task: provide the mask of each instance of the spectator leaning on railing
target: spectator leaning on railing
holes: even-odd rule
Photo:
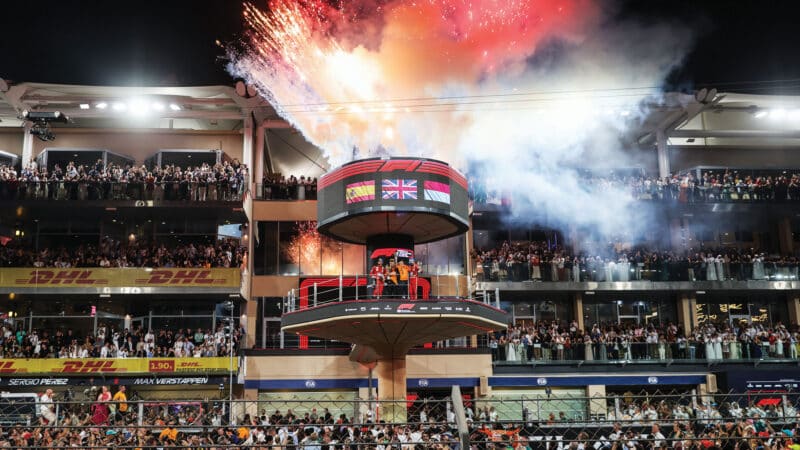
[[[56,164],[51,172],[32,163],[18,173],[12,166],[0,165],[0,200],[138,200],[219,201],[239,201],[249,179],[248,167],[237,160],[210,165],[205,164],[183,168],[173,165],[149,169],[145,166],[122,166],[111,163],[104,166],[101,159],[93,165],[87,166],[69,163],[63,168]]]
[[[168,357],[206,357],[229,356],[231,349],[231,337],[221,324],[215,330],[189,329],[146,331],[141,328],[121,330],[101,324],[96,333],[81,334],[70,329],[65,332],[59,331],[34,329],[30,334],[23,328],[16,329],[8,324],[1,326],[0,357],[5,358],[99,358]],[[244,337],[244,329],[233,329],[233,353],[238,351],[240,342]]]
[[[631,361],[642,360],[665,361],[675,359],[731,360],[788,359],[797,360],[800,352],[800,329],[796,326],[787,327],[780,322],[770,325],[742,321],[737,324],[706,322],[687,333],[678,325],[670,323],[656,325],[603,323],[580,329],[575,321],[571,323],[539,321],[535,324],[511,327],[504,332],[491,334],[488,343],[495,361],[522,363],[533,361],[583,360],[588,361]]]
[[[236,415],[230,423],[222,408],[202,402],[184,401],[144,403],[142,408],[129,408],[127,414],[104,414],[105,408],[114,409],[121,402],[106,401],[111,391],[105,386],[85,392],[89,402],[67,402],[55,399],[59,414],[41,418],[39,424],[13,426],[0,430],[0,446],[19,448],[35,446],[53,448],[219,448],[282,449],[297,448],[333,450],[358,448],[391,449],[460,449],[453,414],[431,409],[435,402],[414,412],[409,407],[408,420],[401,423],[374,422],[367,416],[350,418],[345,414],[333,414],[325,408],[297,414],[290,410]],[[795,398],[765,405],[757,400],[730,395],[700,396],[676,393],[672,395],[612,396],[604,398],[562,398],[568,403],[583,402],[580,415],[588,409],[588,402],[606,402],[606,411],[590,420],[569,416],[569,410],[532,417],[521,411],[509,418],[504,415],[515,400],[506,398],[501,404],[505,412],[500,413],[489,399],[474,411],[465,403],[466,426],[474,449],[498,448],[519,450],[536,448],[567,449],[693,449],[702,450],[714,448],[780,450],[797,448],[800,429]],[[173,411],[169,404],[181,406]],[[558,397],[545,402],[560,402]],[[528,397],[528,405],[536,402]]]
[[[579,177],[585,189],[592,192],[613,191],[639,201],[659,201],[685,203],[754,202],[771,202],[800,201],[800,174],[778,169],[767,171],[753,171],[721,170],[705,170],[698,178],[694,172],[677,174],[662,178],[640,174],[610,174],[603,176],[584,174]],[[504,204],[514,200],[496,186],[491,186],[500,182],[470,178],[470,197],[478,204]]]
[[[241,267],[247,249],[234,239],[221,239],[208,244],[193,243],[167,247],[164,243],[147,243],[142,241],[124,242],[103,237],[98,246],[90,245],[79,245],[75,248],[60,247],[56,249],[45,248],[38,251],[25,247],[18,241],[11,241],[4,246],[0,246],[0,267],[54,267],[61,268],[84,267],[122,268],[126,267],[231,268]]]
[[[560,247],[549,247],[545,242],[527,242],[511,243],[507,241],[495,249],[474,249],[471,258],[477,281],[570,281],[574,282],[595,281],[714,281],[737,280],[800,280],[800,260],[794,256],[769,255],[765,252],[755,249],[744,250],[732,248],[706,249],[681,253],[636,247],[626,248],[612,246],[605,250],[592,253],[586,252],[574,255]]]
[[[288,178],[284,176],[275,174],[266,174],[262,180],[261,191],[261,198],[267,200],[295,200],[300,199],[300,188],[302,192],[303,199],[316,199],[317,181],[315,178],[302,176],[298,178],[293,175]]]

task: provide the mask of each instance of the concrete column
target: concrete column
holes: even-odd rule
[[[33,150],[34,138],[30,132],[31,126],[27,124],[24,128],[21,161],[21,168],[24,169],[30,162],[33,157]]]
[[[605,419],[607,414],[606,395],[606,385],[590,385],[586,387],[586,395],[589,399],[588,404],[588,411],[589,415],[588,420]]]
[[[255,342],[257,331],[262,329],[257,327],[263,327],[263,320],[260,316],[258,318],[257,303],[254,299],[247,299],[244,305],[247,317],[246,326],[247,333],[246,335],[245,348],[253,348],[257,343]]]
[[[264,163],[265,135],[266,129],[262,122],[256,129],[255,142],[254,149],[253,164],[250,168],[251,179],[250,183],[258,184],[262,182],[264,174]]]
[[[790,218],[787,217],[782,219],[778,222],[778,239],[781,253],[785,255],[793,254],[793,238],[792,233],[791,222]]]
[[[247,166],[251,174],[253,174],[254,148],[253,130],[254,124],[253,118],[250,110],[248,109],[244,111],[243,126],[243,140],[242,163]]]
[[[375,372],[378,386],[378,395],[380,415],[377,419],[389,422],[406,422],[407,415],[406,404],[406,360],[404,354],[403,356],[391,358],[392,357],[379,359]]]
[[[678,317],[678,322],[684,330],[685,335],[688,335],[696,325],[697,321],[695,312],[696,304],[696,299],[688,294],[683,293],[678,301],[677,309]]]
[[[787,300],[788,318],[790,324],[800,324],[800,294],[795,293],[787,294]]]
[[[659,175],[662,179],[669,176],[671,172],[667,140],[667,136],[663,130],[658,130],[656,140]]]
[[[584,329],[584,317],[583,310],[582,293],[578,292],[574,294],[573,302],[574,318],[578,325],[578,329]]]

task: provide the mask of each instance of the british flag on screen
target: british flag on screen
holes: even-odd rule
[[[382,181],[382,199],[409,200],[415,200],[418,198],[417,193],[417,181],[412,179],[390,179]]]

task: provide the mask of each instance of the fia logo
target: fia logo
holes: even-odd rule
[[[543,386],[547,385],[547,379],[542,377],[538,378],[537,378],[536,382],[538,386]]]
[[[418,381],[418,385],[421,387],[426,387],[429,385],[429,381],[426,379],[419,379]]]
[[[647,380],[649,384],[658,384],[659,380],[658,381],[658,377],[654,376],[650,376]]]
[[[316,382],[313,380],[306,380],[305,383],[305,387],[308,388],[315,388],[316,386]]]

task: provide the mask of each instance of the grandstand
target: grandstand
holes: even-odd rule
[[[8,155],[0,165],[0,315],[2,322],[0,423],[11,426],[0,442],[11,446],[42,445],[42,393],[54,390],[53,410],[65,432],[51,448],[79,443],[133,448],[173,441],[188,446],[215,445],[219,448],[283,441],[352,442],[362,449],[382,440],[438,449],[468,437],[482,449],[491,441],[567,447],[573,443],[611,449],[614,442],[645,440],[681,448],[708,441],[723,446],[737,438],[754,449],[761,440],[784,440],[797,431],[800,295],[796,243],[800,238],[800,161],[795,154],[800,138],[785,119],[771,118],[771,112],[796,104],[797,98],[735,94],[693,95],[672,93],[627,137],[631,156],[641,166],[585,171],[586,184],[616,186],[642,204],[659,209],[659,220],[644,238],[602,241],[591,231],[504,220],[514,215],[515,196],[470,173],[469,231],[385,254],[316,232],[318,179],[334,169],[260,97],[244,98],[230,86],[143,88],[16,83],[0,94],[0,155]],[[419,279],[387,292],[397,304],[452,298],[500,309],[511,317],[506,330],[490,333],[465,323],[462,336],[424,343],[407,350],[405,418],[397,427],[379,423],[387,406],[379,400],[370,355],[305,329],[302,334],[282,332],[282,315],[337,301],[360,301],[377,296],[370,272],[380,257],[418,264]],[[71,118],[70,124],[52,125],[55,143],[35,140],[19,118],[21,110],[57,110]],[[119,418],[96,413],[103,386],[128,388],[129,415]],[[140,115],[123,114],[114,102],[137,102],[155,106]],[[96,426],[84,437],[71,434],[92,423]]]

